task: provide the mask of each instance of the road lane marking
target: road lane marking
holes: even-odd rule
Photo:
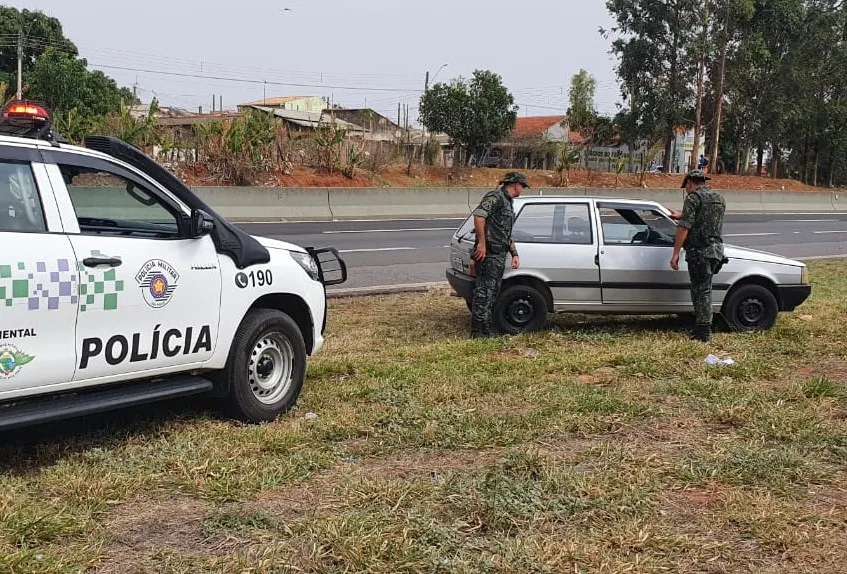
[[[448,228],[414,228],[392,229],[382,229],[360,230],[336,230],[322,231],[321,234],[352,234],[375,233],[403,232],[426,231],[455,231],[456,227],[452,227]]]
[[[385,248],[367,248],[357,249],[339,250],[340,253],[346,253],[369,252],[399,251],[404,250],[414,250],[419,249],[412,247],[389,247]]]
[[[847,233],[847,230],[831,230],[827,231],[815,231],[811,233],[818,234],[822,234],[843,233]]]
[[[764,236],[769,236],[778,235],[781,233],[772,232],[767,233],[756,233],[734,234],[725,234],[724,237],[743,237]]]
[[[781,220],[773,220],[773,222],[830,222],[837,222],[840,220],[834,219],[783,219]]]

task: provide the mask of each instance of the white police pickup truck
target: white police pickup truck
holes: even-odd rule
[[[183,396],[204,394],[219,398],[232,416],[250,422],[270,421],[291,408],[299,396],[305,377],[307,358],[321,348],[326,324],[326,285],[344,283],[347,271],[335,248],[314,249],[247,235],[208,207],[175,176],[134,147],[110,137],[88,137],[83,148],[69,145],[53,130],[49,109],[32,102],[11,102],[0,118],[0,430],[8,429]]]

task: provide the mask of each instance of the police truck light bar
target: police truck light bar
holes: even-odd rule
[[[50,114],[46,107],[35,103],[27,102],[12,102],[7,105],[2,114],[2,119],[11,119],[13,118],[48,121],[50,118]]]

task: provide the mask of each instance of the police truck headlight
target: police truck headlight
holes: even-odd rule
[[[300,265],[313,280],[320,281],[318,265],[311,255],[307,253],[294,252],[290,252],[291,257]]]

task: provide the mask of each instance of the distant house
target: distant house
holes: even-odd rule
[[[313,131],[319,127],[319,125],[331,123],[333,119],[332,115],[329,110],[320,110],[316,112],[310,111],[294,111],[271,107],[266,107],[257,105],[245,106],[242,107],[242,111],[249,109],[259,110],[273,115],[282,120],[287,133],[290,135],[300,133]],[[334,121],[337,126],[348,131],[348,134],[358,134],[361,136],[366,130],[360,126],[336,117]]]
[[[367,108],[356,109],[344,108],[335,108],[331,110],[325,110],[325,113],[332,113],[336,118],[364,128],[364,139],[374,141],[387,141],[391,142],[395,141],[403,135],[402,128],[386,116],[382,115],[371,109]]]
[[[540,116],[518,117],[515,126],[508,136],[501,141],[494,144],[491,148],[488,155],[480,160],[479,165],[485,167],[513,167],[525,169],[550,169],[555,163],[555,154],[548,144],[567,141],[572,137],[564,115],[554,116]]]
[[[271,108],[288,111],[313,112],[322,112],[327,106],[326,98],[314,96],[289,96],[287,97],[281,97],[267,98],[260,100],[239,104],[238,109],[242,112],[244,108],[260,106],[264,108]]]

